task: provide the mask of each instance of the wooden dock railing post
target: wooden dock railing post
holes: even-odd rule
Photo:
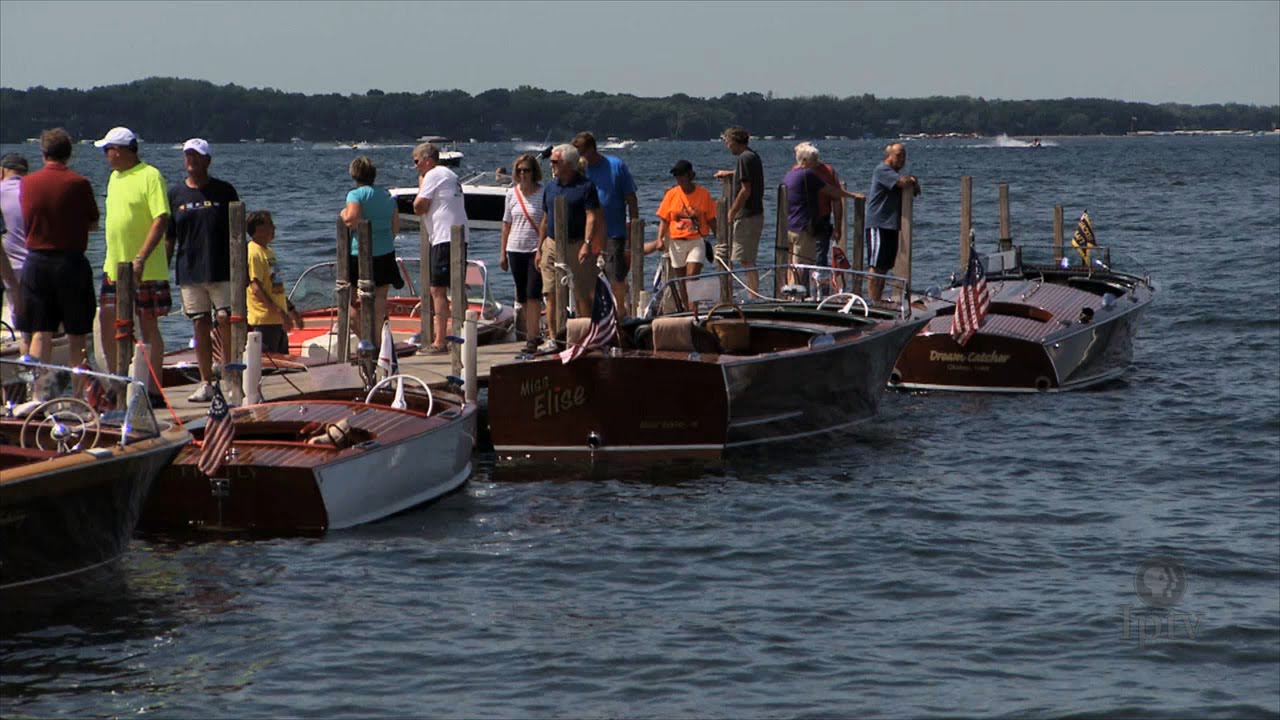
[[[348,363],[350,356],[349,338],[350,332],[350,308],[353,289],[348,282],[351,243],[349,231],[341,219],[337,219],[335,275],[336,312],[334,354],[328,359],[342,363]]]
[[[640,307],[640,294],[644,285],[644,254],[645,230],[644,221],[638,218],[632,221],[629,240],[629,248],[631,257],[629,297],[626,301],[630,310],[630,316],[639,317],[644,309]]]
[[[1007,183],[1002,183],[998,185],[999,193],[999,247],[1000,251],[1010,250],[1012,247],[1009,206],[1009,192]]]
[[[466,289],[467,257],[466,232],[464,225],[454,225],[451,229],[450,252],[450,303],[452,326],[452,334],[456,337],[463,337],[465,316],[468,305]],[[462,371],[462,347],[456,343],[449,343],[452,375],[459,378]]]
[[[553,337],[566,328],[568,306],[571,300],[568,287],[562,282],[562,275],[567,274],[568,260],[568,207],[566,197],[560,196],[555,199],[554,208],[554,235],[556,260],[557,264],[565,266],[565,271],[555,268],[553,272],[554,286],[549,294],[555,298],[555,322],[553,330]]]
[[[117,332],[116,328],[107,328],[106,332],[115,334],[115,372],[124,376],[130,372],[136,335],[134,328],[134,284],[132,262],[119,262],[116,269],[116,317],[118,323],[123,323],[118,327],[124,332]]]
[[[1053,217],[1053,244],[1055,265],[1060,263],[1063,256],[1064,237],[1063,216],[1063,205],[1055,205]]]
[[[419,216],[420,222],[419,245],[419,277],[418,281],[420,322],[419,338],[423,349],[435,343],[433,317],[433,302],[430,291],[430,239],[428,225],[424,216]]]
[[[367,219],[360,219],[357,230],[358,254],[358,282],[357,289],[360,302],[360,322],[361,330],[359,337],[362,343],[366,342],[372,345],[374,357],[376,357],[380,340],[381,328],[376,306],[376,288],[373,270],[372,239],[371,221]],[[362,362],[366,359],[361,357]]]
[[[725,224],[717,226],[717,246],[715,250],[718,256],[722,257],[728,268],[732,268],[732,254],[734,240],[732,224],[728,222],[727,213],[734,200],[733,192],[734,182],[733,176],[721,177],[721,196],[725,204]],[[716,267],[715,258],[708,258],[708,263],[718,271],[725,268]],[[732,299],[732,293],[729,298],[726,302]],[[730,285],[732,289],[732,279]]]
[[[731,200],[726,196],[722,196],[717,202],[716,209],[717,246],[715,252],[724,252],[723,246],[730,242],[728,236],[730,232],[728,218],[728,208]],[[730,304],[733,300],[733,279],[731,274],[725,274],[720,277],[720,302]],[[720,271],[724,269],[716,266],[714,258],[707,258],[711,271]],[[729,178],[723,178],[723,182],[728,186]],[[726,260],[729,256],[725,254]]]
[[[247,321],[247,301],[248,273],[247,246],[245,240],[245,210],[243,202],[233,202],[228,205],[229,231],[230,289],[231,320],[230,327],[230,347],[227,351],[227,362],[239,365],[243,363],[248,330]],[[230,402],[239,404],[244,396],[241,371],[237,369],[226,374],[230,383]]]
[[[898,252],[893,271],[894,276],[903,282],[902,296],[894,295],[893,299],[895,303],[909,302],[912,268],[912,240],[914,193],[903,188],[900,215],[899,242]]]
[[[970,251],[970,237],[972,226],[972,176],[961,176],[960,181],[960,266],[961,272],[967,271]]]
[[[790,246],[787,233],[787,190],[785,185],[779,184],[777,190],[777,201],[775,213],[776,225],[774,261],[774,298],[782,298],[782,288],[786,283],[788,274],[783,266],[788,263]]]
[[[848,259],[853,270],[860,271],[864,270],[865,260],[865,195],[860,195],[853,199],[853,222],[850,231],[852,235],[849,245],[849,252]],[[863,278],[859,275],[854,275],[851,291],[859,295],[863,295]],[[846,214],[846,225],[848,225],[848,218]]]

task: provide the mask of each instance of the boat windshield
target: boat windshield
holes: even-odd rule
[[[75,416],[80,421],[96,422],[100,427],[117,429],[121,446],[158,436],[162,429],[151,409],[145,386],[129,378],[78,368],[72,368],[20,360],[0,359],[0,389],[3,405],[0,412],[8,416],[39,411],[45,417]],[[33,400],[44,404],[32,405]]]
[[[752,290],[747,283],[746,270],[740,269],[705,272],[693,277],[669,277],[664,263],[652,279],[652,291],[645,315],[649,317],[685,312],[687,308],[686,302],[697,303],[700,309],[707,309],[718,303],[731,303],[744,307],[755,304],[775,304],[779,302],[817,303],[820,307],[867,316],[907,318],[911,316],[906,281],[900,278],[860,271],[801,264],[759,265],[753,268],[758,274],[758,290]],[[872,279],[883,280],[883,301],[875,302],[868,299],[867,290]]]
[[[985,270],[990,276],[1006,272],[1020,273],[1039,271],[1054,271],[1089,274],[1107,273],[1131,276],[1149,284],[1150,273],[1128,254],[1116,251],[1106,246],[1094,246],[1087,249],[1068,246],[1058,248],[1048,245],[1019,245],[1010,250],[982,255]]]
[[[460,178],[460,184],[470,186],[504,187],[510,187],[513,183],[511,176],[507,175],[498,176],[495,171],[471,173]]]

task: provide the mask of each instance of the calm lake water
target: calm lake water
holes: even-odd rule
[[[996,183],[1010,183],[1014,241],[1048,245],[1054,204],[1064,204],[1069,225],[1087,207],[1101,243],[1133,256],[1154,276],[1160,292],[1137,338],[1135,366],[1123,380],[1096,391],[1050,396],[889,394],[878,419],[855,432],[707,467],[512,471],[482,457],[468,486],[453,496],[382,523],[317,539],[138,538],[120,572],[120,587],[94,602],[35,619],[5,613],[0,631],[0,706],[5,716],[324,717],[873,717],[1002,716],[1276,717],[1280,706],[1280,137],[1060,139],[1034,151],[985,140],[911,141],[907,171],[921,177],[925,194],[916,203],[915,286],[943,283],[958,262],[959,176],[974,176],[975,223],[980,247],[990,249],[997,235]],[[235,183],[251,209],[273,209],[287,279],[331,255],[334,218],[350,185],[345,167],[356,151],[320,146],[215,146],[214,174]],[[622,153],[640,185],[641,212],[652,217],[676,159],[691,159],[702,179],[733,161],[720,143],[644,143]],[[1168,611],[1150,611],[1135,591],[1135,572],[1156,556],[1185,568],[1182,599]],[[852,188],[864,189],[884,141],[819,141],[819,147]],[[408,145],[370,149],[384,184],[408,184],[414,178]],[[512,164],[513,144],[465,144],[465,170]],[[789,165],[792,142],[759,141],[769,186]],[[104,193],[107,173],[99,151],[79,145],[74,165]],[[144,145],[144,156],[173,181],[181,179],[180,149]],[[173,346],[185,345],[190,325],[177,316],[164,325]],[[494,261],[498,236],[480,234],[472,252]],[[495,275],[497,295],[512,297],[509,279]],[[401,248],[416,255],[416,235]]]

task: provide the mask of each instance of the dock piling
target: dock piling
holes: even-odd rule
[[[115,371],[121,373],[127,373],[131,367],[134,351],[135,335],[134,326],[134,283],[132,263],[126,261],[118,263],[116,271],[116,315],[119,332],[114,328],[107,328],[106,332],[115,333]]]
[[[787,226],[787,190],[785,185],[779,184],[777,190],[777,200],[775,216],[776,224],[774,260],[774,298],[782,298],[782,289],[787,281],[787,274],[782,267],[788,263],[790,247]]]
[[[450,302],[452,326],[452,332],[456,334],[462,331],[468,305],[466,289],[467,257],[466,232],[464,225],[453,225],[451,229],[450,254]],[[452,374],[457,377],[462,369],[461,349],[454,343],[449,343]]]
[[[358,362],[368,382],[373,378],[381,328],[376,307],[376,289],[373,268],[371,220],[361,219],[358,224],[357,231],[358,254],[357,258],[358,268],[357,292],[360,304],[360,330],[357,354]]]
[[[848,228],[848,217],[846,213],[846,226],[852,235],[849,242],[849,253],[847,257],[853,270],[860,271],[864,270],[865,260],[865,208],[866,200],[865,195],[860,195],[853,199],[853,220],[852,227]],[[854,275],[851,291],[861,296],[863,292],[862,284],[864,279],[859,275]]]
[[[638,218],[632,221],[630,229],[629,248],[631,259],[630,271],[631,279],[627,301],[631,316],[639,316],[642,311],[640,304],[640,294],[644,284],[644,259],[645,225],[642,219]]]
[[[562,281],[564,276],[569,274],[557,267],[553,270],[554,286],[548,296],[554,299],[555,313],[548,313],[548,318],[555,317],[555,323],[551,331],[554,338],[566,327],[568,305],[570,301],[569,287]],[[567,199],[562,196],[555,199],[554,208],[555,215],[553,228],[554,234],[556,264],[568,267],[568,212]],[[583,241],[589,243],[589,238]]]
[[[246,404],[256,404],[262,401],[260,386],[262,363],[262,336],[260,331],[251,331],[246,335],[245,358],[246,367],[243,377],[243,392]]]
[[[1063,220],[1064,220],[1063,206],[1059,204],[1054,206],[1053,221],[1053,243],[1055,264],[1060,263],[1063,256],[1064,234]]]
[[[728,218],[728,208],[731,200],[726,196],[722,196],[716,203],[717,212],[716,219],[717,247],[716,252],[720,252],[719,246],[729,243],[728,236],[730,232]],[[730,304],[733,300],[733,282],[731,274],[721,275],[720,284],[720,302]],[[721,270],[714,265],[714,258],[707,258],[712,271]],[[723,181],[728,185],[729,179],[724,177]],[[726,261],[731,255],[725,254]]]
[[[962,272],[966,271],[968,266],[970,250],[970,234],[972,227],[972,176],[967,176],[960,177],[960,267]]]
[[[245,205],[241,202],[233,202],[228,205],[229,231],[230,288],[231,319],[230,328],[231,347],[227,349],[224,362],[242,364],[248,328],[247,323],[247,302],[248,272],[247,245],[245,239]],[[230,402],[238,404],[244,400],[241,370],[233,370],[223,373],[229,382]]]
[[[1012,249],[1012,242],[1010,222],[1009,203],[1009,191],[1007,182],[998,184],[999,196],[999,247],[1000,251],[1004,251]]]
[[[473,403],[477,401],[478,395],[478,322],[481,314],[474,310],[467,310],[465,317],[464,341],[462,352],[464,387],[464,398],[466,402]]]
[[[914,194],[903,188],[900,215],[899,244],[898,252],[893,271],[894,276],[903,281],[902,297],[893,297],[893,302],[905,305],[909,304],[909,294],[911,285],[913,216]]]
[[[340,217],[337,221],[335,272],[335,284],[336,322],[333,331],[335,333],[334,354],[328,358],[332,361],[336,356],[337,362],[346,363],[350,355],[349,339],[350,331],[350,308],[353,289],[349,284],[350,233]]]
[[[424,216],[419,216],[420,223],[419,242],[419,276],[418,281],[420,324],[419,337],[420,347],[427,347],[435,343],[433,319],[433,302],[430,291],[430,240],[428,224]]]

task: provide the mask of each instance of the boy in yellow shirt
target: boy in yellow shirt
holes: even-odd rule
[[[250,331],[259,331],[262,335],[262,352],[289,354],[288,333],[294,326],[303,328],[303,319],[286,297],[283,283],[277,272],[277,262],[275,254],[269,247],[275,236],[275,231],[271,213],[267,211],[251,212],[246,221],[246,230],[250,238],[247,251],[249,283],[246,291],[247,319]]]

